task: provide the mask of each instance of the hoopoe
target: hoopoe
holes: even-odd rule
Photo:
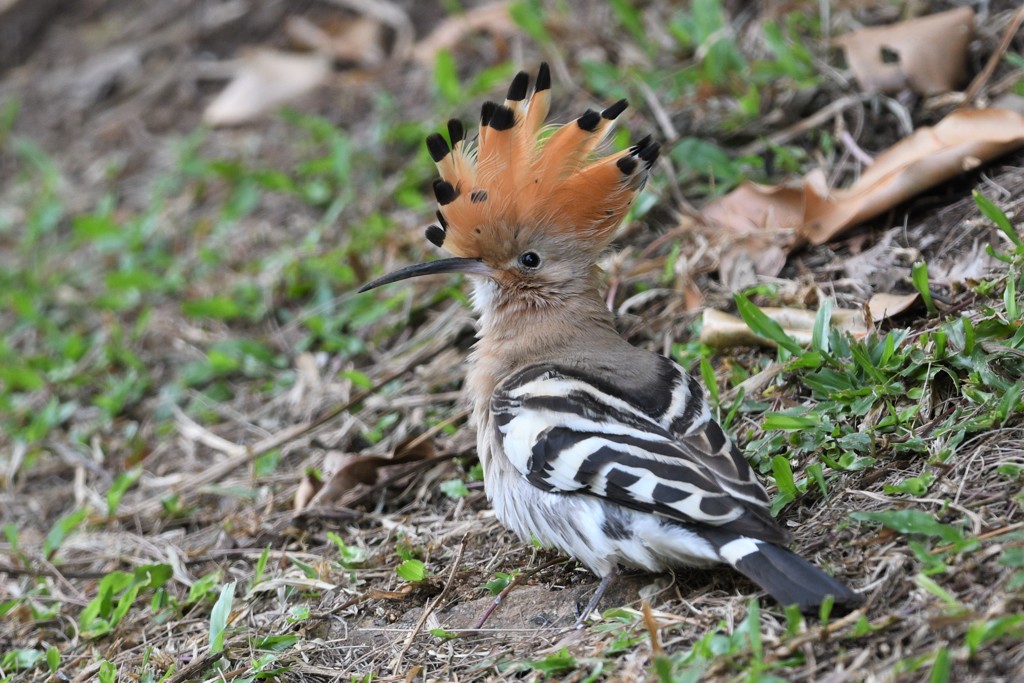
[[[525,541],[533,539],[570,555],[602,579],[578,624],[594,610],[621,565],[658,572],[682,565],[705,567],[724,562],[748,577],[780,603],[813,612],[831,594],[837,607],[849,610],[863,602],[861,596],[785,547],[790,537],[770,516],[768,495],[741,454],[711,417],[702,386],[671,359],[630,345],[617,332],[600,290],[598,259],[646,181],[660,149],[648,136],[622,152],[595,159],[594,152],[628,104],[622,99],[599,113],[592,110],[546,135],[543,126],[550,104],[550,72],[543,63],[528,98],[529,75],[521,71],[514,79],[503,104],[485,102],[475,146],[458,120],[448,121],[449,142],[436,132],[425,141],[442,177],[434,183],[438,224],[427,227],[426,238],[455,257],[405,267],[365,285],[360,292],[415,276],[459,272],[473,277],[473,305],[479,315],[479,338],[471,356],[467,381],[487,495],[499,520]]]

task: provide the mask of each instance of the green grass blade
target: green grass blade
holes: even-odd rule
[[[1010,222],[1004,212],[982,193],[977,190],[973,190],[972,195],[974,200],[980,211],[998,227],[1013,243],[1018,248],[1024,245],[1024,241]]]
[[[231,582],[223,587],[211,613],[210,622],[210,652],[215,654],[223,651],[224,645],[224,634],[232,608],[236,582]]]
[[[951,666],[951,659],[948,648],[943,647],[938,650],[935,657],[929,677],[929,683],[946,683],[950,680]]]
[[[734,296],[740,315],[749,328],[758,335],[774,342],[794,355],[802,354],[803,350],[799,343],[787,334],[779,324],[770,318],[759,308],[755,305],[742,293],[736,293]]]
[[[922,261],[916,261],[912,267],[912,278],[914,286],[919,292],[927,308],[929,315],[938,315],[938,310],[935,305],[931,294],[927,267],[926,263]]]
[[[828,353],[829,349],[829,328],[832,315],[833,305],[832,300],[828,299],[824,299],[820,304],[816,316],[812,332],[811,350],[821,353]]]

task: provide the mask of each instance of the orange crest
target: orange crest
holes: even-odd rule
[[[504,104],[484,103],[476,145],[466,140],[464,126],[457,120],[448,121],[449,144],[441,134],[432,134],[425,141],[442,177],[433,184],[441,210],[436,213],[441,224],[429,226],[425,235],[435,246],[444,246],[456,256],[477,258],[496,226],[517,226],[573,236],[585,247],[598,252],[607,245],[637,193],[641,190],[660,149],[649,136],[625,151],[596,159],[592,154],[627,105],[623,99],[599,113],[589,109],[575,121],[556,128],[550,136],[541,138],[542,126],[550,105],[550,74],[547,64],[541,64],[532,96],[528,97],[529,75],[521,71],[512,82]]]

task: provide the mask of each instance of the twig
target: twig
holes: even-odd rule
[[[410,647],[415,637],[420,631],[430,615],[446,597],[450,590],[457,570],[461,563],[466,544],[462,542],[459,547],[455,561],[452,563],[448,578],[440,594],[424,608],[423,612],[414,627],[407,636],[401,650],[390,667],[393,672],[397,672],[405,655]]]
[[[1006,534],[1019,529],[1024,528],[1024,523],[1014,523],[994,530],[973,536],[969,540],[982,540]],[[954,548],[955,544],[949,544],[932,550],[930,554],[934,555],[945,552]]]
[[[222,656],[220,653],[214,655],[208,651],[200,655],[189,664],[181,669],[174,677],[170,679],[170,683],[182,683],[199,680],[199,676]]]
[[[1020,357],[1024,357],[1024,351],[1011,347],[1000,344],[989,342],[982,342],[981,345],[982,349],[988,353],[995,354],[1003,353]]]
[[[473,630],[480,630],[488,619],[512,590],[521,583],[543,570],[557,564],[568,562],[568,558],[560,557],[552,560],[536,568],[523,573],[518,576],[496,596],[493,602],[483,614]]]
[[[212,449],[234,457],[243,457],[246,453],[246,448],[220,436],[210,431],[193,420],[177,406],[173,406],[173,412],[179,434],[188,440],[198,442]]]
[[[653,89],[640,80],[636,85],[641,92],[664,138],[669,149],[675,146],[680,140],[680,135],[672,122],[671,117],[661,103]],[[675,171],[668,154],[664,154],[658,159],[658,164],[667,172],[664,177],[674,180],[667,185],[676,205],[689,209],[693,208],[679,186],[677,179],[679,174]]]
[[[849,152],[853,156],[861,163],[865,166],[870,166],[874,163],[874,159],[861,148],[851,134],[844,129],[839,136],[841,141]]]
[[[664,650],[660,642],[658,635],[659,626],[652,614],[650,605],[645,598],[641,604],[641,608],[644,622],[650,638],[653,658],[657,658],[664,656]]]
[[[861,103],[871,96],[861,93],[860,95],[848,95],[832,102],[814,114],[797,122],[783,130],[749,144],[739,150],[738,154],[744,156],[761,154],[771,146],[783,144],[811,129],[815,128],[827,121],[836,114],[850,107]]]
[[[642,81],[638,81],[636,85],[640,90],[658,125],[661,128],[662,134],[667,140],[678,140],[679,134],[672,122],[671,118],[665,109],[661,104],[655,92],[647,84]]]
[[[970,84],[958,109],[962,109],[973,103],[983,87],[991,78],[998,64],[1008,49],[1014,37],[1024,21],[1024,7],[1020,7],[1012,18],[999,44],[982,70]]]
[[[455,414],[443,421],[435,425],[405,444],[405,449],[410,450],[414,449],[431,437],[449,426],[468,416],[471,412],[467,409]]]
[[[454,451],[440,454],[426,460],[413,463],[401,471],[381,481],[367,489],[354,495],[350,498],[343,498],[342,503],[348,507],[360,504],[374,494],[392,485],[401,479],[411,474],[417,473],[421,470],[427,470],[440,463],[466,454],[466,451]]]
[[[183,423],[188,433],[212,448],[228,454],[230,458],[207,468],[176,487],[179,494],[191,496],[196,494],[201,488],[231,474],[261,456],[309,433],[361,403],[388,384],[429,359],[425,356],[417,355],[404,367],[386,376],[372,386],[358,393],[348,401],[335,405],[313,420],[283,429],[251,446],[244,446],[231,442],[209,432],[186,417]],[[155,498],[117,516],[122,519],[153,513],[161,507],[161,498]],[[194,425],[201,431],[193,431],[190,425]]]
[[[66,567],[63,572],[53,570],[53,565],[39,569],[31,568],[21,568],[8,565],[0,562],[0,574],[7,574],[13,576],[26,576],[34,578],[47,577],[54,578],[63,583],[69,579],[85,580],[98,579],[105,577],[109,572],[103,571],[68,571]],[[87,603],[86,597],[77,591],[83,605]]]
[[[44,556],[38,556],[36,559],[43,567],[45,571],[67,590],[72,593],[80,602],[80,604],[87,604],[87,599],[84,593],[70,582],[61,571]]]
[[[770,656],[776,660],[784,659],[790,656],[806,643],[817,641],[825,641],[828,636],[858,622],[865,614],[865,610],[861,608],[853,611],[841,618],[831,622],[823,627],[809,630],[802,634],[796,636],[786,643],[773,651]]]

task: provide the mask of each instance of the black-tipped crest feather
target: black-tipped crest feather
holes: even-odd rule
[[[450,183],[440,179],[436,179],[433,184],[433,189],[437,200],[440,205],[444,206],[451,203],[457,198],[459,193],[457,189]]]
[[[465,129],[462,123],[459,119],[451,118],[447,123],[447,128],[450,140],[453,146],[465,138]]]
[[[539,92],[550,89],[551,85],[550,70],[548,65],[546,62],[542,62],[539,67],[535,87],[535,92]]]
[[[631,155],[620,158],[617,162],[617,166],[624,175],[630,175],[635,169],[637,165],[636,159]]]
[[[497,103],[490,101],[485,101],[481,107],[480,126],[489,126],[492,116],[499,105]]]
[[[443,136],[438,133],[434,133],[426,137],[426,145],[433,161],[437,163],[441,161],[449,154],[450,150],[447,141],[444,140]]]
[[[632,152],[633,151],[638,153],[645,148],[650,144],[652,140],[652,136],[648,134],[630,148]]]
[[[524,71],[520,71],[514,78],[507,92],[506,100],[515,101],[520,101],[525,99],[527,94],[530,79],[528,74]]]
[[[600,110],[588,109],[584,114],[546,134],[544,124],[550,105],[551,70],[546,63],[541,63],[531,90],[529,74],[520,71],[511,82],[503,105],[489,100],[481,105],[479,133],[473,139],[457,119],[448,120],[447,139],[436,133],[428,137],[427,145],[442,177],[433,187],[439,204],[446,209],[438,218],[440,229],[430,231],[430,238],[437,239],[444,230],[444,247],[453,254],[476,259],[487,250],[497,224],[516,224],[535,229],[576,234],[582,248],[600,250],[605,246],[643,184],[657,151],[649,136],[627,151],[604,157],[594,151],[607,136],[614,122],[628,106],[626,100],[619,100]]]
[[[593,132],[597,127],[600,121],[600,115],[595,111],[589,108],[583,115],[578,118],[576,122],[580,129],[589,132]]]
[[[445,239],[445,231],[440,227],[436,225],[431,225],[426,228],[425,233],[426,239],[437,247],[442,247]]]
[[[496,105],[489,120],[489,126],[496,131],[501,131],[511,129],[515,124],[515,114],[513,110],[503,105]]]
[[[602,118],[609,120],[614,120],[628,107],[628,103],[626,99],[622,99],[608,107],[601,112]]]

